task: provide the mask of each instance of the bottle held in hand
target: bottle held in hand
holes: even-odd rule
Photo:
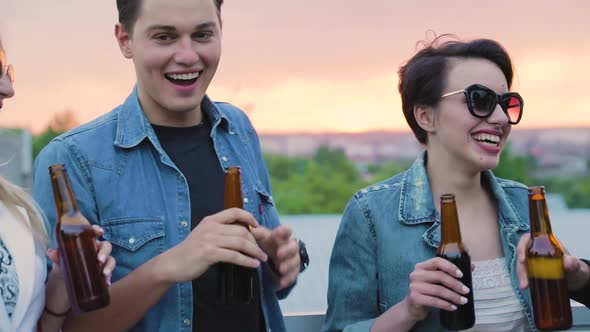
[[[219,275],[219,299],[222,304],[249,303],[253,300],[255,274],[258,270],[227,263],[221,263]],[[224,209],[235,208],[239,208],[243,209],[243,200],[241,186],[241,175],[239,167],[229,167],[226,172],[225,179]]]
[[[563,265],[564,248],[552,232],[546,201],[544,186],[529,187],[529,206],[531,242],[526,252],[528,274],[535,324],[538,329],[544,331],[569,329],[572,325],[572,316],[567,281]]]
[[[459,222],[455,198],[454,194],[445,194],[441,196],[441,222],[442,226],[441,237],[441,241],[437,251],[437,256],[445,259],[456,265],[462,271],[463,277],[459,279],[464,285],[470,289],[470,293],[464,295],[469,301],[462,305],[457,305],[457,309],[453,311],[440,310],[440,315],[441,325],[448,330],[464,330],[472,327],[475,323],[475,317],[472,282],[471,265],[471,259],[463,243],[461,238]]]
[[[60,261],[73,311],[79,313],[95,310],[106,306],[111,302],[107,283],[102,273],[102,268],[97,256],[98,252],[95,234],[89,222],[80,212],[64,165],[59,164],[49,167],[57,213],[57,220],[55,232],[60,255]]]

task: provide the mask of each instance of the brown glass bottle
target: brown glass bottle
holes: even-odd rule
[[[459,222],[455,198],[454,194],[445,194],[441,196],[441,222],[442,226],[441,237],[441,241],[437,251],[437,256],[445,259],[456,265],[463,274],[463,277],[459,279],[464,285],[470,289],[469,293],[464,295],[469,301],[462,305],[456,305],[457,309],[453,311],[440,310],[440,318],[441,324],[445,329],[452,330],[462,330],[470,328],[475,324],[475,316],[472,286],[471,259],[463,243],[461,238]]]
[[[101,265],[97,258],[96,238],[94,232],[86,218],[80,212],[65,168],[62,164],[49,167],[57,213],[56,236],[60,254],[60,261],[73,311],[77,313],[86,312],[108,306],[110,299],[107,283],[102,273]]]
[[[219,274],[219,292],[220,302],[223,304],[250,303],[253,299],[254,284],[256,269],[248,268],[228,263],[221,263]],[[241,186],[241,175],[239,167],[229,167],[226,172],[225,179],[224,209],[235,208],[243,208],[243,200]]]
[[[526,253],[529,284],[536,327],[541,331],[558,330],[565,330],[572,327],[572,316],[567,282],[563,266],[563,259],[564,251],[562,245],[552,233],[545,195],[544,186],[529,187],[529,205],[531,241]]]

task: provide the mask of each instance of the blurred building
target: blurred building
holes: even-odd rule
[[[0,128],[0,175],[15,184],[27,189],[31,188],[32,184],[32,138],[31,133],[27,130],[22,129]]]

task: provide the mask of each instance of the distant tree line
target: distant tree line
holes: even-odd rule
[[[343,149],[321,146],[311,158],[293,157],[265,153],[265,159],[271,178],[274,199],[281,214],[338,214],[342,212],[346,204],[355,191],[404,171],[412,164],[412,160],[398,160],[367,164],[356,163],[348,159]],[[548,193],[561,193],[569,208],[590,208],[590,176],[572,178],[562,177],[541,178],[533,176],[537,167],[535,159],[531,157],[514,155],[509,145],[502,152],[500,165],[493,171],[496,176],[513,180],[529,185],[545,185]],[[33,137],[33,158],[55,137],[76,126],[78,122],[75,115],[72,111],[67,110],[57,114],[43,132]]]
[[[412,160],[390,161],[366,165],[359,165],[348,159],[343,150],[320,147],[312,158],[291,158],[279,155],[266,155],[265,157],[271,178],[275,200],[281,214],[333,214],[342,213],[344,207],[355,191],[374,183],[381,181],[404,171],[411,166]],[[511,149],[508,145],[502,152],[500,164],[493,172],[498,177],[509,179],[528,185],[544,185],[549,193],[557,193],[561,194],[570,208],[590,208],[590,176],[579,178],[553,178],[533,177],[537,168],[536,160],[532,157],[513,154]]]
[[[74,112],[70,110],[66,110],[56,114],[50,122],[45,130],[39,134],[33,136],[33,157],[35,158],[44,147],[54,138],[65,132],[70,129],[78,125],[78,121],[77,120]]]
[[[265,155],[266,162],[270,173],[273,190],[273,196],[281,214],[328,214],[341,213],[346,203],[354,192],[364,185],[364,181],[356,165],[347,158],[343,150],[339,149],[330,149],[326,147],[320,147],[312,158],[307,159],[301,158],[291,158],[279,155]]]

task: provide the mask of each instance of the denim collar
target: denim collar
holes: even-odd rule
[[[137,84],[132,92],[121,106],[118,114],[117,133],[114,145],[123,148],[132,148],[136,146],[146,138],[148,138],[156,148],[161,149],[159,142],[148,119],[145,115],[139,102]],[[219,126],[226,131],[231,132],[229,119],[225,113],[219,108],[205,95],[200,106],[205,116],[208,116],[212,124],[212,133]]]
[[[422,237],[425,242],[432,247],[437,248],[440,242],[440,215],[434,204],[431,190],[425,164],[427,157],[426,151],[423,151],[403,177],[401,185],[401,191],[398,212],[398,219],[402,224],[409,225],[414,225],[426,223],[433,223],[433,225],[424,233]],[[482,179],[487,182],[492,193],[498,203],[501,227],[508,228],[513,231],[520,230],[528,230],[528,224],[523,221],[516,211],[516,209],[507,197],[507,193],[490,170],[482,172]]]

